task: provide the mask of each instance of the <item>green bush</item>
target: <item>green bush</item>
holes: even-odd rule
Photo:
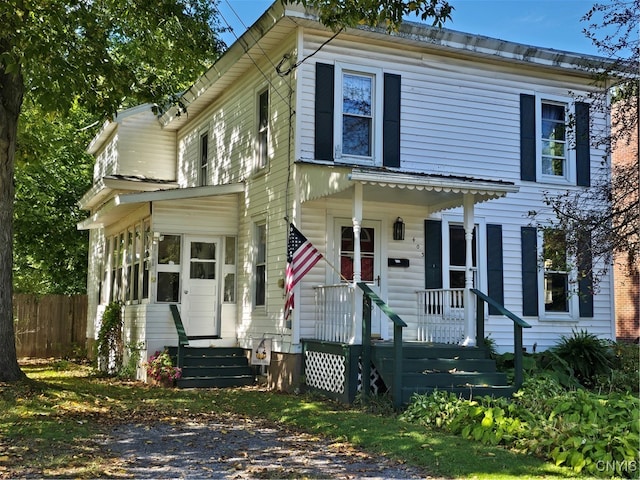
[[[584,330],[576,331],[574,329],[573,335],[569,337],[562,336],[557,345],[550,349],[550,354],[554,356],[552,362],[564,362],[573,375],[581,385],[587,388],[593,388],[596,384],[598,376],[610,374],[613,363],[613,354],[610,343]]]
[[[98,335],[97,343],[98,357],[98,364],[100,368],[108,373],[115,373],[119,371],[122,366],[123,347],[122,342],[122,331],[123,321],[121,313],[121,306],[120,302],[112,302],[106,306],[101,319],[101,326]]]
[[[595,388],[602,393],[613,392],[630,393],[640,397],[640,348],[638,344],[624,343],[615,343],[611,347],[614,356],[611,371],[607,374],[597,375]]]
[[[595,394],[584,389],[565,391],[555,379],[543,376],[528,380],[511,400],[485,397],[477,400],[462,400],[446,392],[437,392],[427,395],[414,395],[410,404],[400,418],[405,421],[442,429],[487,444],[500,444],[542,457],[559,465],[567,466],[578,472],[585,472],[591,475],[609,477],[613,475],[631,476],[637,474],[640,414],[640,400],[635,396],[620,394],[612,394],[606,397]]]

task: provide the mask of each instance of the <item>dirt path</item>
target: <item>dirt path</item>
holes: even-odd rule
[[[112,455],[121,459],[114,467],[119,471],[119,476],[128,476],[144,479],[155,478],[276,479],[292,478],[325,479],[395,479],[433,478],[418,469],[384,458],[371,456],[344,443],[333,442],[304,433],[294,432],[266,422],[229,416],[204,421],[198,420],[183,422],[158,422],[151,424],[125,424],[114,427],[112,431],[94,440]]]

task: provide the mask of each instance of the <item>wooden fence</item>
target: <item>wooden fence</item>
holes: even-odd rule
[[[78,358],[86,355],[86,326],[88,305],[86,295],[47,295],[43,296],[26,294],[15,294],[13,298],[14,323],[17,354],[17,358]]]

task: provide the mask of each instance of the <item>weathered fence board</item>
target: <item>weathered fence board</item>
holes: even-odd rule
[[[33,358],[57,358],[76,357],[84,354],[86,343],[87,295],[48,295],[42,296],[26,294],[15,294],[13,298],[14,323],[17,354],[18,358],[28,357]]]

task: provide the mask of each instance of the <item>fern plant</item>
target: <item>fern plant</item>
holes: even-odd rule
[[[578,382],[583,386],[591,389],[595,384],[599,375],[608,375],[613,365],[613,353],[608,342],[599,338],[595,335],[590,333],[585,330],[574,331],[571,337],[562,336],[560,341],[551,350],[558,358],[565,362],[572,372]]]

